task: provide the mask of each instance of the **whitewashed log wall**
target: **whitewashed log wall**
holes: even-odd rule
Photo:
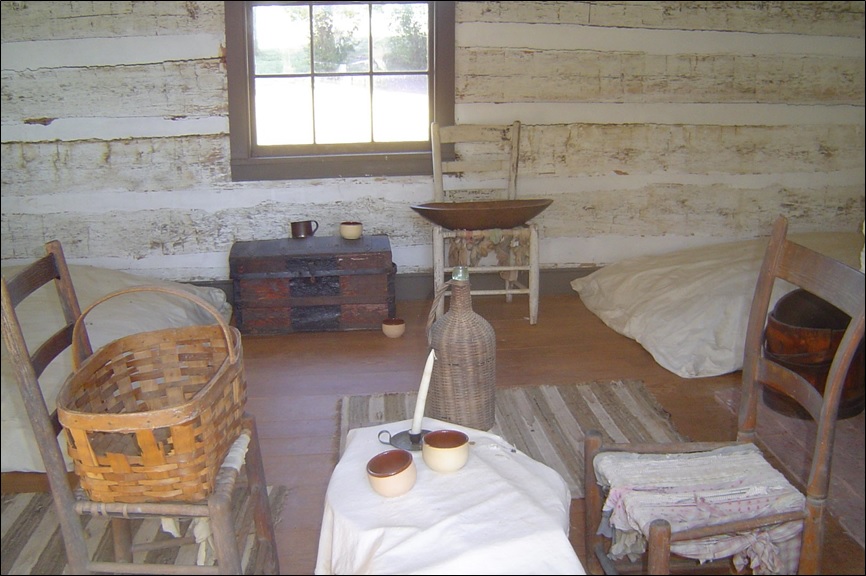
[[[554,203],[540,217],[542,268],[568,268],[609,262],[626,256],[766,234],[777,213],[788,214],[796,231],[829,230],[859,231],[864,217],[864,15],[863,2],[610,2],[460,2],[457,9],[457,112],[458,122],[523,123],[520,192],[525,197],[553,197]],[[341,219],[363,220],[368,233],[389,233],[399,274],[431,270],[430,226],[408,207],[432,199],[432,178],[420,177],[234,183],[230,180],[223,2],[58,2],[2,1],[2,260],[26,261],[40,255],[44,241],[60,238],[70,260],[181,280],[228,279],[228,253],[233,241],[285,237],[290,220],[312,218],[321,222],[320,234],[335,234]]]

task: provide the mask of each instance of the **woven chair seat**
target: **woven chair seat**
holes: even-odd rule
[[[608,495],[603,508],[603,529],[606,536],[613,536],[612,559],[645,552],[651,522],[659,517],[669,521],[673,532],[704,526],[709,518],[716,522],[744,520],[768,514],[803,511],[806,498],[777,470],[768,463],[754,444],[742,444],[707,452],[676,454],[639,454],[624,452],[606,452],[595,457],[596,474],[600,484],[608,488]],[[796,573],[799,555],[802,520],[741,534],[717,536],[671,543],[673,553],[703,562],[732,555],[739,570],[748,565],[765,567],[771,573]],[[691,506],[695,502],[702,502],[700,507]]]

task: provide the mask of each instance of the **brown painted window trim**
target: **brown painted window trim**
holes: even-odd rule
[[[422,175],[432,174],[432,162],[429,144],[421,150],[416,142],[413,146],[392,146],[385,152],[335,152],[331,149],[320,154],[256,156],[252,144],[251,129],[248,39],[250,6],[251,2],[225,1],[226,57],[228,81],[230,149],[232,181],[248,181],[294,179]],[[435,1],[428,4],[434,20],[433,48],[431,54],[434,73],[432,114],[434,120],[442,124],[453,124],[454,117],[455,2]]]

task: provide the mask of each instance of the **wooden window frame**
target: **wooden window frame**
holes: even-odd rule
[[[432,159],[429,141],[422,147],[389,142],[384,151],[357,152],[331,145],[317,147],[321,152],[292,154],[287,147],[269,147],[268,153],[258,150],[252,140],[252,114],[250,35],[251,2],[225,1],[226,55],[228,90],[229,135],[231,154],[231,181],[255,181],[293,179],[432,175]],[[455,34],[455,2],[435,1],[428,3],[433,25],[430,54],[432,75],[430,120],[446,124],[454,124],[455,77],[454,72]]]

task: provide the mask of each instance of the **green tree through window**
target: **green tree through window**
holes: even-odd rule
[[[385,63],[388,69],[418,70],[427,69],[427,46],[428,42],[427,33],[416,19],[411,6],[400,6],[397,11],[400,19],[393,25],[396,29],[394,35],[388,38],[389,49],[385,59]]]

